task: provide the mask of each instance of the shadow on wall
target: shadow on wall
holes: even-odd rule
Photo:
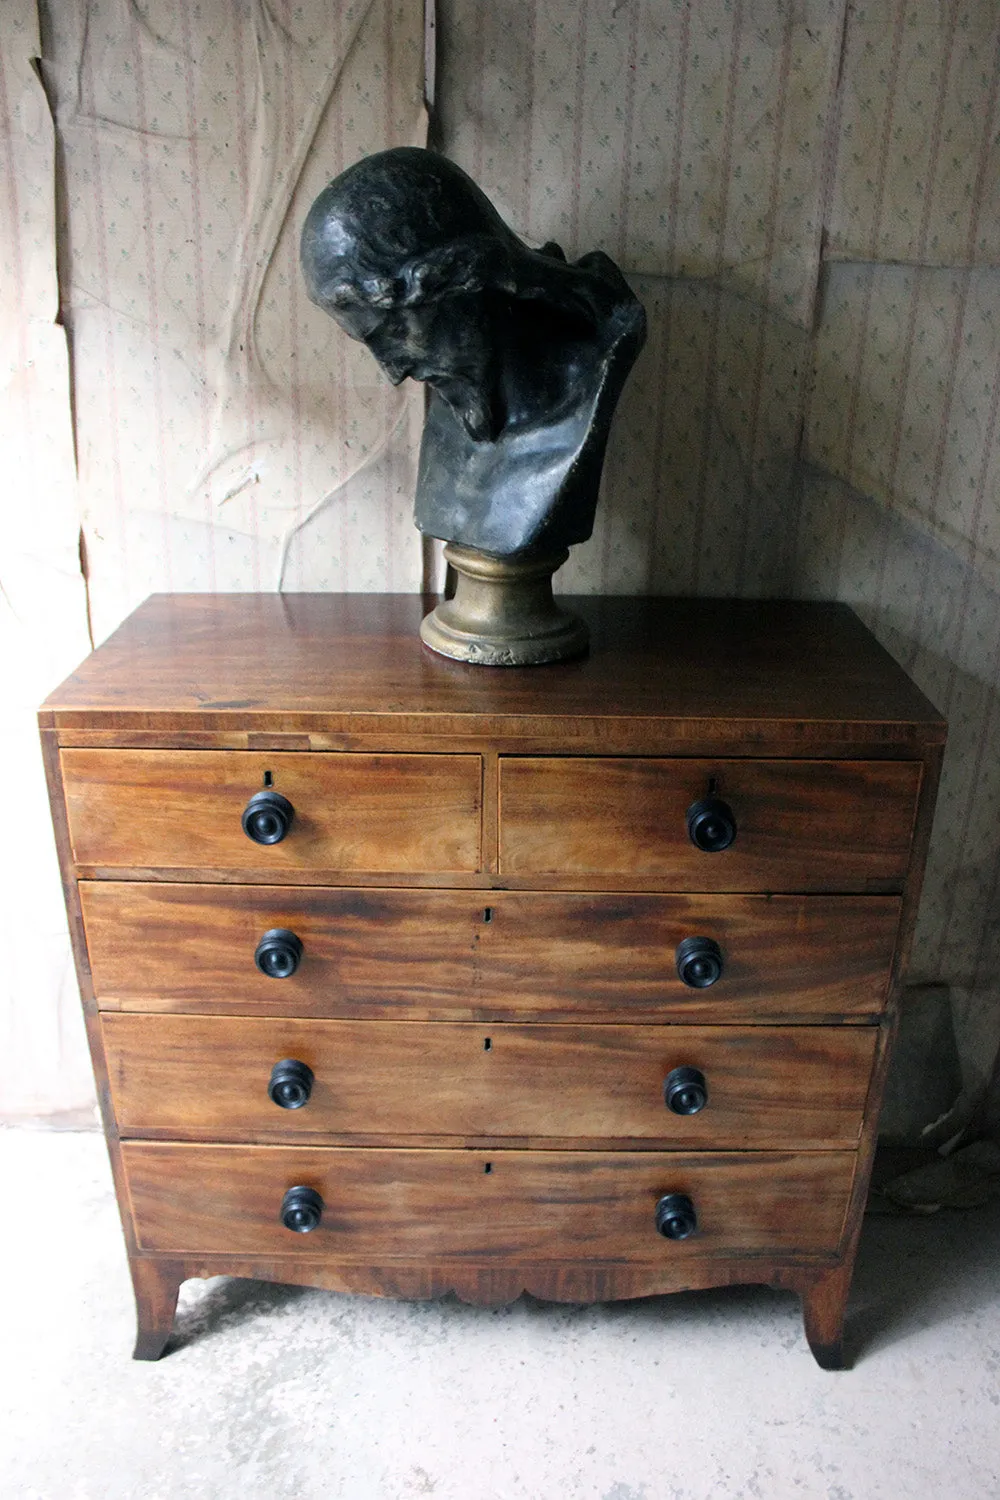
[[[911,966],[912,981],[942,980],[949,985],[968,1101],[985,1089],[1000,1045],[1000,922],[996,913],[1000,889],[1000,594],[978,570],[907,520],[831,475],[806,467],[802,477],[802,500],[792,586],[803,597],[837,598],[849,603],[949,721],[948,741]]]
[[[629,379],[612,430],[593,538],[574,550],[556,580],[562,592],[653,593],[748,597],[781,596],[790,589],[797,462],[808,366],[809,332],[748,300],[708,283],[660,277],[629,277],[647,311],[649,331],[646,346]]]

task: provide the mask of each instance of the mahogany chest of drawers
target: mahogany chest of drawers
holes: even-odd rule
[[[528,1290],[545,1299],[600,1300],[755,1281],[801,1293],[808,1341],[820,1363],[836,1366],[902,972],[912,931],[944,737],[941,718],[843,605],[581,598],[593,645],[581,662],[521,670],[475,668],[432,655],[416,637],[424,600],[407,596],[153,596],[45,703],[40,720],[83,1001],[138,1305],[137,1358],[157,1358],[168,1341],[181,1280],[223,1273],[385,1295],[507,1301]]]

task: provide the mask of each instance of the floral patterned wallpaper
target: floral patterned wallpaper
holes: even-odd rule
[[[952,720],[913,977],[949,983],[971,1099],[986,1081],[1000,1042],[1000,514],[997,425],[1000,402],[1000,11],[983,0],[437,0],[438,63],[432,140],[473,174],[527,239],[559,239],[569,255],[603,247],[625,267],[650,312],[650,337],[619,410],[595,533],[561,571],[563,589],[834,597],[850,601]],[[40,55],[55,128],[60,294],[72,360],[73,419],[88,605],[97,639],[152,588],[417,588],[433,566],[409,520],[420,416],[419,393],[390,390],[365,355],[304,301],[296,270],[297,225],[311,197],[339,166],[384,144],[424,139],[422,0],[42,0]],[[18,67],[24,47],[5,16],[3,42]]]
[[[4,863],[10,878],[0,881],[0,947],[6,958],[0,969],[0,1114],[71,1107],[90,1100],[92,1087],[54,847],[46,826],[47,800],[35,722],[37,704],[89,649],[86,588],[79,568],[79,514],[75,480],[68,355],[64,330],[56,323],[59,301],[55,258],[54,129],[32,61],[41,51],[35,0],[9,0],[0,13],[0,390],[0,441],[4,486],[0,509],[0,738],[3,746],[5,839],[16,860]]]
[[[422,14],[412,0],[170,0],[144,5],[120,0],[46,6],[43,73],[55,114],[63,187],[59,228],[63,309],[72,349],[80,498],[95,630],[99,638],[154,589],[413,588],[420,585],[421,556],[409,515],[422,400],[416,388],[390,389],[363,348],[344,339],[305,296],[298,260],[299,226],[312,199],[343,166],[372,150],[425,139]]]

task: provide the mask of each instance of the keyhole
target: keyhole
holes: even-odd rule
[[[485,907],[483,914],[483,919],[484,923],[491,923],[493,916],[493,909],[490,907]]]
[[[484,1040],[483,1049],[484,1051],[489,1052],[492,1047],[492,1042],[490,1037],[486,1037]]]
[[[265,788],[269,788],[273,786],[273,773],[269,770],[265,770],[263,774],[263,784]]]
[[[489,1175],[492,1171],[492,1162],[488,1162],[484,1164],[484,1173]]]

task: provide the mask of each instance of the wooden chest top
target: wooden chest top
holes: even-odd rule
[[[743,744],[747,755],[798,748],[802,754],[878,753],[887,741],[893,756],[944,741],[942,718],[845,605],[801,602],[574,598],[571,605],[591,626],[591,651],[580,661],[537,668],[482,668],[449,661],[421,646],[416,627],[433,600],[411,595],[252,594],[210,595],[153,595],[45,702],[39,720],[65,744],[88,742],[80,732],[100,732],[103,742],[143,744],[170,733],[235,748],[346,748],[363,743],[401,749],[418,736],[458,746],[488,735],[494,744],[516,743],[521,753],[555,744],[584,753],[718,752]]]

